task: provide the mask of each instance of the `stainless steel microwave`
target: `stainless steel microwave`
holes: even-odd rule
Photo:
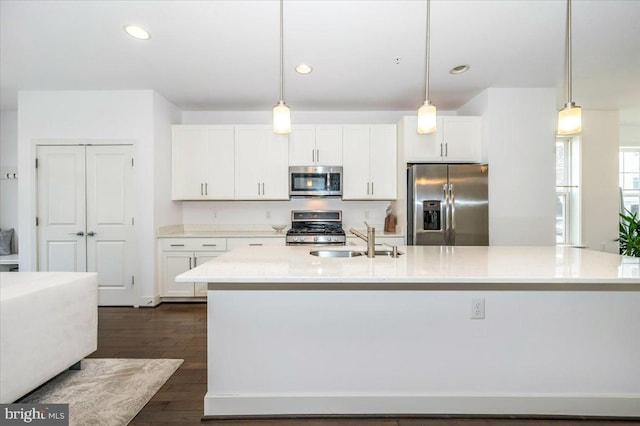
[[[321,196],[325,197],[330,196],[342,196],[342,166],[291,166],[289,169],[289,196]]]

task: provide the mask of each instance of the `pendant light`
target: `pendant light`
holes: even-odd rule
[[[418,109],[417,130],[418,134],[426,134],[433,133],[436,129],[436,106],[432,104],[429,98],[429,63],[430,35],[430,0],[427,0],[426,29],[426,73],[425,80],[426,88],[425,103]]]
[[[291,132],[291,127],[290,110],[284,101],[283,96],[284,91],[283,74],[283,0],[280,0],[280,99],[273,109],[273,131],[277,134],[287,134]]]
[[[567,73],[567,102],[564,107],[558,114],[558,126],[557,133],[560,135],[568,135],[581,132],[581,107],[576,105],[572,100],[572,51],[571,28],[571,0],[567,0],[566,33],[566,51],[567,55],[566,59]]]

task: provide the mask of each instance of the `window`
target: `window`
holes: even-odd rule
[[[619,184],[621,189],[622,201],[622,205],[626,210],[640,214],[640,147],[621,147],[619,155]]]
[[[580,193],[579,182],[580,176],[579,167],[579,138],[557,138],[556,144],[556,243],[563,245],[569,244],[576,245],[580,244],[580,220],[581,216],[580,211]]]

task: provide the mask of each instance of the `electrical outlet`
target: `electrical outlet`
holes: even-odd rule
[[[485,317],[485,303],[484,298],[473,298],[472,301],[471,319],[484,319]]]
[[[270,211],[266,211],[266,219],[270,219],[271,217],[271,213]]]

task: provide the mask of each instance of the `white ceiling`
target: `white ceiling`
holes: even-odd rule
[[[279,99],[279,4],[277,0],[241,1],[26,1],[0,0],[0,107],[4,110],[17,110],[17,90],[85,90],[154,89],[183,110],[269,110]],[[284,0],[285,101],[295,110],[413,110],[424,102],[426,1],[378,0],[341,1]],[[441,109],[453,111],[487,87],[564,87],[565,0],[433,0],[431,7],[431,100]],[[640,106],[640,0],[573,0],[573,39],[574,101],[587,109],[624,109]],[[128,23],[139,23],[152,33],[149,41],[132,40],[121,28]],[[307,76],[295,74],[293,66],[306,61],[315,69]],[[460,76],[447,73],[453,66],[470,63],[470,71]]]

